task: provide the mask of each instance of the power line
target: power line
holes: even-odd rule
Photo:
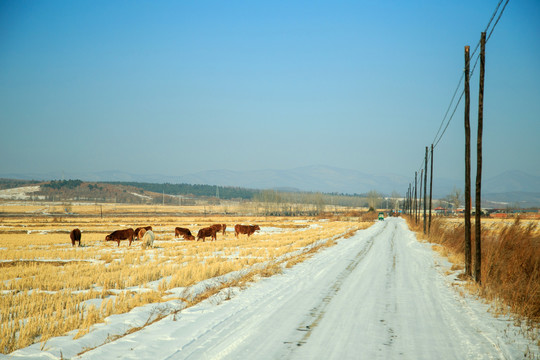
[[[449,105],[444,116],[442,121],[432,143],[435,143],[441,129],[447,116],[455,97],[460,87],[464,77],[464,74],[462,74],[462,75],[455,90]]]
[[[487,36],[486,42],[487,44],[487,42],[491,36],[502,15],[509,1],[510,0],[507,0],[504,5],[503,8],[500,13],[493,27],[490,32],[488,38]],[[487,28],[486,31],[484,32],[487,32]]]
[[[444,135],[460,104],[464,94],[464,90],[462,90],[458,99],[453,108],[451,115],[447,120],[448,115],[456,97],[459,91],[460,87],[465,75],[464,70],[457,85],[444,116],[432,142],[433,148],[434,150]],[[484,32],[487,33],[497,13],[499,14],[488,35],[485,43],[487,43],[504,12],[509,0],[506,1],[500,12],[499,9],[503,1],[504,0],[500,0],[497,5],[486,27]],[[473,66],[469,75],[471,78],[478,63],[480,55],[477,55]],[[476,46],[469,60],[474,57],[480,45],[480,40]],[[417,172],[421,171],[425,162],[425,158],[423,158],[421,164],[418,168]],[[428,162],[431,158],[431,153],[428,153]],[[443,127],[446,120],[446,125]]]
[[[433,142],[434,149],[435,149],[438,143],[439,143],[447,129],[459,105],[464,94],[464,89],[461,93],[460,97],[458,100],[458,101],[455,106],[451,116],[448,120],[448,121],[441,135],[438,140],[434,143]]]
[[[452,105],[460,87],[464,77],[464,72],[462,74],[450,102],[432,143],[435,148],[442,138],[452,119],[460,103],[464,93],[463,89],[458,100],[452,112],[452,114],[448,120],[444,129],[439,137],[439,134],[448,115],[449,111],[452,107]],[[495,22],[486,40],[486,44],[489,38],[493,32],[501,17],[509,1],[510,0],[506,0],[506,1]],[[488,33],[487,32],[493,20],[497,14],[501,4],[502,4],[503,0],[500,0],[495,9],[486,27],[484,32]],[[471,72],[470,73],[470,78],[474,73],[474,71],[478,63],[479,55],[477,55]],[[475,49],[472,53],[471,58],[473,58],[479,47],[480,42],[478,42]]]

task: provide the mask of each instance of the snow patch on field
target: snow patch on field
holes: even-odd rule
[[[262,234],[280,233],[286,231],[286,229],[277,227],[273,227],[269,226],[268,227],[262,226],[260,232],[256,232],[255,234],[259,233]]]
[[[151,200],[152,198],[152,197],[144,195],[139,194],[134,192],[131,192],[129,193],[133,195],[147,200]]]

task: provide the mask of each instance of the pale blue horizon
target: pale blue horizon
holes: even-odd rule
[[[463,46],[475,47],[498,1],[389,1],[357,1],[319,2],[115,1],[72,2],[58,1],[35,2],[3,1],[0,5],[0,116],[3,138],[0,147],[0,173],[91,172],[114,170],[143,174],[180,175],[219,168],[240,171],[293,168],[317,164],[357,170],[372,174],[385,173],[413,176],[423,160],[424,148],[432,143],[463,70]],[[540,176],[539,156],[540,112],[540,2],[530,1],[510,1],[487,46],[484,115],[484,173],[487,178],[512,169]],[[462,103],[435,151],[435,177],[460,178],[463,171],[463,107]],[[471,80],[471,118],[474,145],[476,140],[478,69]]]

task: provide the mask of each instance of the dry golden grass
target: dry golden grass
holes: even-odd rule
[[[223,201],[224,205],[192,205],[188,206],[170,205],[119,204],[109,203],[99,204],[85,203],[69,205],[69,212],[74,214],[99,216],[110,217],[116,214],[123,216],[127,214],[147,214],[151,212],[155,214],[201,214],[218,213],[222,214],[231,213],[236,213],[245,208],[245,205],[239,202],[229,201]],[[65,205],[60,203],[40,203],[36,204],[16,202],[4,203],[0,206],[0,213],[6,213],[11,214],[16,213],[37,214],[62,214],[67,217]]]
[[[118,216],[122,217],[128,215],[134,216],[142,214],[146,215],[152,213],[158,216],[170,215],[175,216],[206,216],[226,214],[232,216],[236,215],[249,216],[253,214],[259,215],[266,214],[268,210],[268,204],[248,201],[220,200],[220,204],[206,204],[209,202],[202,200],[193,205],[160,205],[156,204],[148,205],[143,204],[87,203],[66,204],[59,202],[54,203],[48,202],[41,202],[1,201],[0,206],[0,214],[17,214],[40,215],[44,217],[54,216],[58,219],[64,220],[70,217],[68,213],[86,216],[109,217]],[[357,217],[362,212],[358,210],[351,211],[349,206],[329,206],[333,212],[344,213],[355,213],[352,217]],[[299,211],[315,211],[317,207],[311,204],[294,204],[293,208]]]
[[[540,320],[540,232],[538,220],[528,220],[522,221],[518,218],[509,222],[509,220],[482,219],[482,245],[481,284],[471,284],[468,288],[493,302],[500,312],[509,308],[513,313],[524,317],[537,327]],[[412,221],[408,221],[410,228],[417,232],[418,237],[443,246],[433,246],[438,251],[454,263],[453,270],[464,270],[464,230],[463,221],[449,220],[442,218],[435,218],[432,223],[431,232],[429,238],[423,234],[423,223],[416,224]],[[474,254],[474,220],[472,220],[472,254]]]
[[[120,210],[130,209],[135,213],[147,212],[149,216],[59,217],[29,216],[1,218],[0,235],[0,353],[8,353],[36,342],[77,330],[76,338],[85,335],[94,324],[113,314],[125,313],[138,306],[163,301],[172,289],[190,286],[204,280],[261,264],[240,281],[244,282],[279,272],[282,264],[290,266],[303,260],[322,247],[333,245],[335,237],[347,235],[372,223],[350,218],[334,220],[307,218],[269,217],[197,216],[192,217],[159,215],[152,206],[141,208],[131,205]],[[116,242],[105,242],[104,237],[114,229],[152,225],[156,238],[153,249],[143,250],[140,242],[136,241],[130,246],[123,240],[118,248]],[[195,234],[201,228],[216,223],[226,223],[229,231],[224,235],[218,233],[218,241],[212,242],[185,241],[174,238],[174,226],[187,227]],[[262,231],[248,239],[246,235],[234,236],[233,228],[236,223],[261,225]],[[68,232],[76,227],[82,230],[82,247],[72,247]],[[302,251],[315,242],[319,244],[309,251]],[[202,300],[203,294],[197,299],[191,299],[190,303]],[[209,289],[209,296],[220,289]],[[73,212],[83,213],[73,205]],[[25,208],[16,212],[27,212]]]

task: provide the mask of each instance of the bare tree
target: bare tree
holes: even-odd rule
[[[375,210],[378,208],[381,201],[381,194],[374,190],[372,190],[367,193],[367,198],[369,209],[370,210]]]
[[[463,198],[461,189],[454,187],[452,191],[446,198],[447,201],[451,204],[452,204],[454,210],[456,210],[460,205]]]
[[[393,210],[399,210],[399,205],[401,196],[398,192],[394,190],[391,195],[392,203]]]
[[[326,203],[325,198],[323,194],[319,192],[318,192],[314,194],[314,203],[316,207],[317,214],[320,214],[325,211]]]

